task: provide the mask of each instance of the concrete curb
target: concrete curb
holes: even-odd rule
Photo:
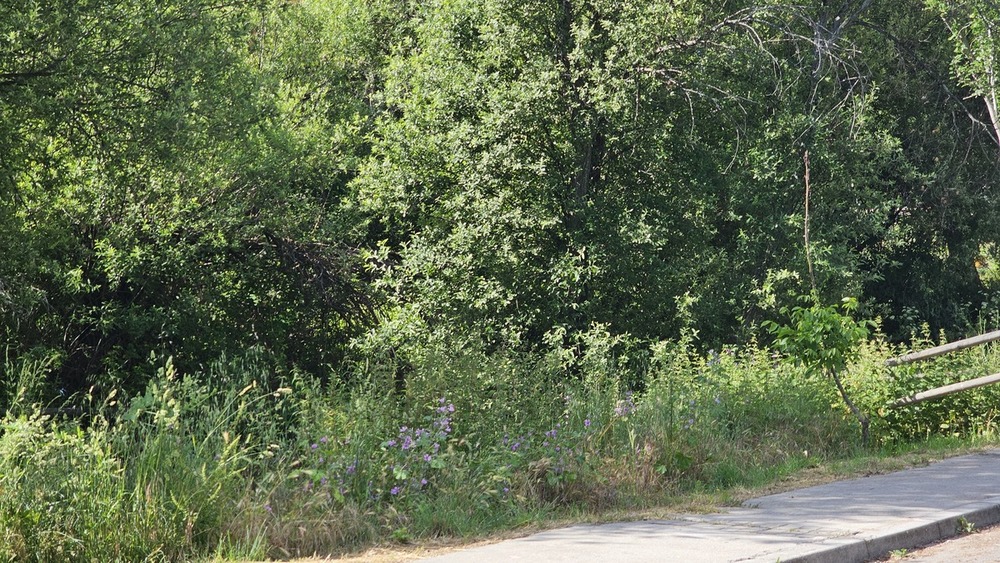
[[[865,539],[852,540],[848,543],[812,553],[780,560],[784,563],[862,563],[886,557],[896,550],[918,548],[962,534],[960,529],[962,517],[976,528],[981,528],[1000,523],[1000,504],[958,514],[953,514],[935,521],[911,528],[893,531],[889,530],[884,534]]]

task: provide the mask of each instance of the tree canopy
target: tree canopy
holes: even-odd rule
[[[813,256],[816,290],[831,303],[848,294],[894,338],[905,338],[924,321],[934,329],[962,332],[996,302],[994,286],[978,272],[998,238],[997,8],[991,1],[846,2],[561,0],[261,0],[224,3],[195,0],[13,1],[0,6],[0,293],[0,331],[8,359],[45,358],[52,362],[51,393],[142,382],[152,352],[192,365],[257,345],[279,362],[323,377],[341,377],[345,357],[442,336],[489,349],[533,350],[597,327],[649,343],[694,331],[705,346],[769,336],[759,327],[812,289],[806,256]]]

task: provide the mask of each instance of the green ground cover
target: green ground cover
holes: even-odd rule
[[[989,346],[958,353],[917,367],[885,368],[882,360],[896,352],[878,336],[860,344],[842,380],[872,422],[872,444],[862,448],[854,420],[830,380],[770,351],[752,346],[698,354],[687,340],[642,349],[595,329],[585,354],[577,358],[558,348],[530,357],[444,347],[413,357],[406,387],[396,388],[390,359],[357,365],[355,389],[324,388],[295,373],[277,374],[259,351],[219,361],[198,372],[180,373],[166,359],[144,393],[104,400],[82,419],[36,415],[38,405],[15,404],[0,424],[0,558],[7,560],[117,560],[282,557],[350,552],[378,544],[472,537],[553,520],[612,518],[689,503],[706,505],[817,472],[829,475],[890,469],[896,456],[933,447],[949,451],[991,442],[996,433],[997,389],[983,388],[900,409],[887,408],[900,395],[997,370],[1000,356]],[[24,386],[29,384],[35,366],[20,366]]]

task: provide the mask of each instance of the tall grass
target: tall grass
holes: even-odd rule
[[[442,339],[395,343],[391,354],[368,348],[349,376],[353,386],[322,389],[308,376],[276,372],[260,352],[218,361],[200,372],[181,374],[166,359],[144,393],[135,397],[91,399],[91,416],[84,421],[30,414],[31,408],[11,409],[0,422],[0,560],[35,561],[286,557],[347,551],[382,541],[472,535],[519,524],[566,509],[595,510],[651,507],[687,492],[762,484],[793,470],[848,455],[859,448],[855,427],[830,380],[808,376],[792,362],[753,345],[698,354],[690,339],[647,346],[597,328],[574,339],[550,334],[548,351],[535,354],[491,351]],[[897,396],[997,369],[1000,357],[992,347],[971,350],[916,368],[884,368],[883,359],[897,352],[879,338],[865,344],[844,378],[859,403],[874,418],[873,435],[879,445],[896,445],[931,436],[994,433],[998,398],[996,390],[983,389],[922,406],[887,408]],[[32,367],[6,362],[28,386]]]
[[[259,477],[273,471],[270,460],[281,444],[288,444],[288,431],[279,415],[288,390],[263,393],[258,382],[271,376],[257,363],[247,358],[236,362],[220,362],[205,374],[179,377],[168,360],[144,395],[134,397],[120,408],[113,395],[94,408],[95,414],[86,427],[78,421],[58,420],[49,416],[8,413],[0,425],[0,560],[22,561],[129,560],[179,560],[202,554],[223,545],[238,546],[233,553],[262,556],[266,554],[256,536],[246,536],[246,512],[258,493]],[[231,385],[208,385],[209,378]],[[229,377],[234,372],[242,381]]]

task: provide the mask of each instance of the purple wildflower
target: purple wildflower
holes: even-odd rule
[[[618,401],[615,408],[615,414],[620,417],[627,416],[636,410],[636,406],[632,398],[632,391],[626,392],[625,398]]]

